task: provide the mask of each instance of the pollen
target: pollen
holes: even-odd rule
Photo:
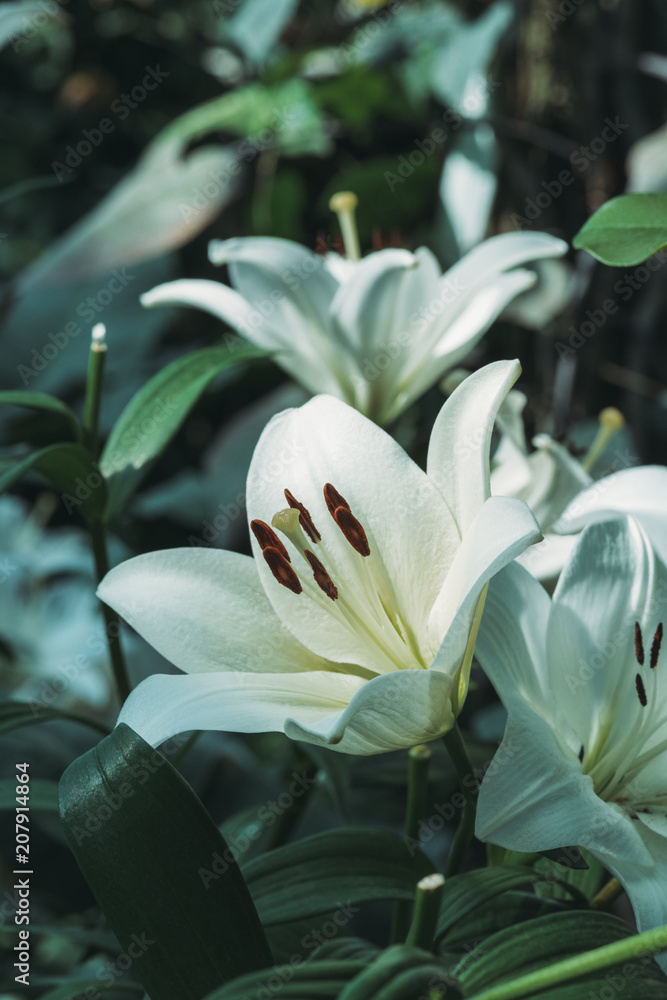
[[[305,556],[313,571],[313,576],[319,588],[332,600],[338,600],[338,590],[326,569],[319,559],[310,550],[305,550]]]
[[[271,527],[261,520],[255,519],[250,522],[250,526],[263,552],[269,547],[275,548],[286,561],[290,562],[290,557],[286,548]]]
[[[317,529],[307,508],[301,502],[297,500],[289,490],[285,487],[284,492],[285,497],[290,508],[297,510],[299,513],[299,521],[303,530],[312,542],[317,543],[321,541],[321,534]]]
[[[635,681],[637,692],[639,699],[640,703],[643,707],[647,707],[647,697],[645,687],[641,675],[637,673]]]
[[[303,588],[297,574],[289,562],[278,549],[270,546],[263,549],[263,555],[276,581],[297,595],[302,593]]]
[[[639,622],[635,622],[634,631],[635,652],[637,661],[640,666],[644,666],[645,658],[643,640],[641,628]]]
[[[657,665],[663,636],[663,624],[659,623],[653,638],[650,654],[650,668],[655,669]]]
[[[327,483],[324,488],[324,494],[328,509],[333,519],[351,546],[361,555],[365,557],[370,555],[370,548],[365,530],[359,521],[352,512],[348,503],[331,483]]]

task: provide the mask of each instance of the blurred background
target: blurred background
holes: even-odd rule
[[[0,4],[0,389],[50,392],[81,411],[92,324],[104,322],[109,346],[102,419],[104,435],[137,390],[171,360],[221,339],[225,326],[201,310],[142,309],[139,294],[177,277],[227,278],[206,256],[209,240],[254,235],[284,237],[321,252],[343,248],[329,199],[338,190],[356,191],[362,253],[385,246],[431,247],[445,269],[487,236],[515,230],[548,232],[569,241],[598,206],[624,191],[667,191],[667,8],[662,0],[388,0],[117,0],[24,0]],[[667,285],[661,254],[647,268],[613,269],[576,252],[538,265],[539,283],[510,307],[465,362],[468,370],[508,356],[521,359],[527,433],[547,432],[581,455],[595,435],[599,410],[616,405],[628,421],[602,471],[650,462],[664,463],[667,455]],[[108,724],[115,716],[95,600],[92,563],[82,525],[40,481],[28,479],[0,500],[0,656],[2,688],[14,697],[83,710]],[[114,528],[113,560],[156,548],[193,544],[248,550],[244,503],[245,476],[255,442],[270,415],[307,397],[270,362],[233,367],[199,403]],[[98,738],[76,724],[57,721],[0,734],[3,760],[26,754],[48,786],[36,836],[42,854],[40,914],[51,927],[38,958],[46,977],[108,959],[110,944],[58,830],[53,786],[66,764]],[[257,818],[256,803],[280,791],[292,770],[315,764],[282,738],[206,734],[186,758],[184,771],[219,820],[237,813],[237,830]],[[325,754],[317,802],[302,830],[326,826],[341,808],[365,823],[378,816],[400,829],[405,759],[333,762]],[[61,439],[59,419],[4,407],[0,412],[1,462]],[[436,386],[390,429],[419,461],[445,392]],[[478,760],[489,760],[504,721],[482,680],[467,708]],[[126,639],[133,677],[170,667],[129,634]],[[439,752],[433,774],[439,790],[455,781]],[[434,849],[440,858],[448,845],[445,830]]]

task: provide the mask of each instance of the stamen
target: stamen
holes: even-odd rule
[[[293,496],[289,490],[285,488],[284,494],[290,508],[295,509],[299,511],[299,521],[302,528],[312,542],[317,543],[321,540],[321,535],[315,526],[311,516],[307,508]]]
[[[270,547],[276,549],[281,556],[288,562],[291,561],[288,551],[272,528],[264,522],[260,520],[252,520],[250,526],[263,552]]]
[[[625,419],[620,411],[613,407],[607,407],[601,411],[598,418],[599,422],[599,430],[588,452],[582,461],[581,466],[584,471],[589,472],[615,434],[625,426]]]
[[[288,561],[277,548],[270,546],[263,549],[263,555],[275,579],[282,585],[297,595],[302,593],[303,588],[299,579],[296,573]]]
[[[348,503],[336,489],[328,482],[324,487],[324,495],[328,510],[332,517],[333,517],[335,510],[340,507],[350,510],[350,507]]]
[[[360,251],[358,235],[355,220],[355,212],[358,202],[357,196],[353,192],[345,191],[333,195],[329,203],[329,209],[337,214],[347,257],[350,261],[358,261],[360,257]]]
[[[635,622],[634,631],[635,652],[637,661],[640,666],[644,665],[645,658],[642,633],[639,622]]]
[[[643,681],[640,674],[636,674],[636,688],[640,703],[642,707],[646,707],[647,703],[647,698],[645,689]]]
[[[582,743],[578,756],[579,762],[582,763],[583,761],[585,752],[583,744]]]
[[[336,587],[323,564],[320,561],[311,551],[305,550],[304,554],[310,565],[313,570],[313,574],[315,581],[320,589],[332,600],[338,599],[338,591]]]
[[[659,623],[653,638],[650,654],[650,668],[655,669],[657,665],[663,636],[663,624]]]
[[[352,547],[361,555],[365,557],[370,556],[370,548],[364,528],[348,508],[339,507],[334,511],[333,516],[336,523]]]

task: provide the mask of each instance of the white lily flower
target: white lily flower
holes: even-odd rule
[[[486,584],[493,574],[540,536],[534,517],[520,500],[489,497],[489,449],[496,409],[521,370],[518,362],[497,362],[473,374],[442,407],[431,437],[425,474],[391,437],[348,405],[322,395],[275,417],[266,427],[253,456],[247,484],[247,503],[255,558],[215,549],[176,549],[139,556],[110,571],[97,593],[186,675],[149,677],[131,694],[119,717],[153,745],[189,729],[216,729],[243,732],[284,731],[289,737],[355,754],[371,754],[411,746],[448,732],[464,700]]]
[[[661,647],[667,595],[667,571],[637,521],[627,518],[586,527],[551,599],[540,584],[517,563],[503,570],[490,586],[476,654],[508,710],[508,722],[499,755],[483,780],[478,806],[477,836],[505,848],[531,853],[574,845],[588,849],[622,884],[630,897],[640,931],[667,923],[667,660]]]
[[[335,395],[382,425],[388,423],[406,409],[473,348],[510,301],[535,283],[536,274],[520,266],[529,262],[566,253],[567,244],[547,234],[515,232],[493,237],[473,249],[443,275],[434,254],[423,246],[414,253],[389,247],[360,259],[352,215],[355,196],[343,193],[331,201],[339,212],[348,258],[332,253],[323,256],[285,239],[259,237],[241,238],[211,243],[208,254],[214,264],[227,264],[232,288],[216,281],[183,279],[161,285],[142,296],[143,305],[188,305],[210,311],[255,345],[274,353],[275,361],[310,392]]]
[[[600,413],[600,430],[588,453],[580,460],[572,456],[567,448],[546,434],[537,434],[532,441],[535,450],[529,453],[525,437],[522,414],[527,400],[523,392],[511,391],[500,410],[497,421],[502,436],[492,460],[491,489],[494,495],[513,496],[525,500],[535,515],[545,536],[543,541],[521,555],[518,560],[535,576],[544,582],[556,579],[571,556],[577,541],[577,534],[587,524],[627,514],[637,518],[648,532],[654,545],[667,556],[667,469],[661,466],[648,466],[624,469],[595,481],[589,472],[615,433],[624,426],[624,418],[616,408],[607,408]]]

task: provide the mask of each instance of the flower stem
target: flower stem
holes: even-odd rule
[[[598,910],[604,910],[614,902],[624,891],[623,887],[616,878],[611,878],[599,891],[590,902],[591,909]]]
[[[408,779],[405,826],[405,839],[414,843],[419,841],[419,825],[425,814],[427,797],[429,763],[432,755],[429,747],[425,745],[418,745],[410,749],[408,757]],[[404,941],[408,932],[411,903],[406,900],[400,900],[394,906],[390,936],[391,943]]]
[[[104,325],[100,323],[93,328],[92,333],[83,417],[84,442],[96,458],[97,456],[99,416],[100,410],[104,369],[107,351],[105,336],[106,330]]]
[[[589,450],[580,463],[584,472],[590,472],[595,463],[604,451],[606,447],[615,434],[625,426],[625,420],[620,411],[613,407],[608,407],[599,413],[599,430]]]
[[[445,869],[445,876],[449,877],[459,871],[463,862],[474,833],[477,797],[479,792],[478,780],[460,731],[456,722],[453,728],[442,738],[456,770],[464,802],[460,823],[454,837]]]
[[[100,601],[105,622],[105,629],[109,650],[111,662],[119,698],[122,705],[129,694],[131,689],[120,639],[121,624],[118,615],[108,606]],[[101,521],[89,522],[90,532],[98,582],[102,580],[109,570],[109,565],[105,527]]]
[[[416,891],[413,920],[406,941],[407,945],[432,951],[445,881],[445,877],[438,873],[421,878],[417,885]]]
[[[348,260],[353,261],[360,260],[360,248],[354,213],[358,203],[357,197],[353,192],[345,191],[334,194],[330,200],[329,207],[338,217],[343,242]]]
[[[539,993],[549,988],[569,982],[594,972],[600,971],[634,958],[664,951],[667,947],[667,925],[651,930],[564,960],[500,985],[473,995],[470,1000],[516,1000]]]

